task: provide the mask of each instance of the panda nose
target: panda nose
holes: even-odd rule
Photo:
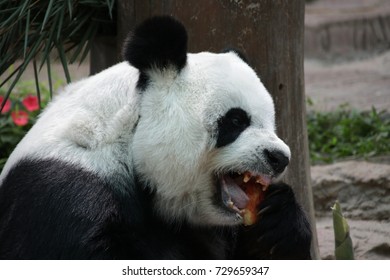
[[[285,169],[286,167],[289,163],[289,158],[282,152],[278,150],[272,150],[272,151],[265,149],[264,152],[267,160],[270,165],[276,173],[282,173]]]

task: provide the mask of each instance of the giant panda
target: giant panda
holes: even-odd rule
[[[158,16],[147,20],[138,26],[125,42],[123,51],[124,61],[95,75],[69,85],[47,106],[36,123],[14,150],[1,173],[0,182],[0,259],[309,259],[311,238],[310,225],[291,188],[280,180],[291,158],[289,147],[275,134],[275,116],[272,98],[244,57],[238,51],[187,53],[187,33],[182,24],[169,16]],[[259,187],[264,197],[257,210],[257,223],[244,227],[242,211],[248,203],[249,195],[245,193],[237,180],[243,180],[243,173],[251,180],[260,180]]]

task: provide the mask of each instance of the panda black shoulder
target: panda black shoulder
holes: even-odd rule
[[[24,159],[12,168],[0,186],[0,259],[15,259],[19,258],[40,259],[135,258],[140,255],[141,248],[132,239],[138,232],[133,228],[133,224],[145,224],[147,219],[145,214],[149,199],[136,188],[124,193],[125,187],[120,187],[121,193],[116,189],[120,181],[113,179],[107,179],[76,165],[53,159]],[[127,250],[122,249],[123,244],[127,244]],[[123,239],[122,235],[129,236]]]
[[[178,72],[185,66],[187,58],[187,33],[185,28],[180,22],[173,18],[168,16],[157,16],[147,20],[137,27],[127,38],[124,44],[123,51],[123,58],[143,73],[152,68],[163,69],[169,66],[174,66]]]

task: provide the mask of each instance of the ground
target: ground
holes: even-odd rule
[[[306,96],[312,100],[313,105],[308,107],[309,110],[330,111],[337,109],[340,105],[348,104],[349,107],[368,111],[373,105],[378,111],[385,110],[389,110],[390,106],[390,51],[360,60],[331,63],[327,61],[322,61],[314,59],[306,59],[304,64],[305,70],[305,80]]]
[[[367,111],[374,107],[379,111],[383,110],[389,113],[390,105],[390,0],[318,0],[306,5],[305,28],[305,80],[306,96],[314,105],[308,106],[308,110],[331,111],[347,104],[349,108],[361,111]],[[319,166],[312,166],[312,184],[317,218],[316,223],[321,259],[334,259],[334,240],[330,206],[338,199],[342,205],[349,222],[351,235],[357,259],[390,259],[390,222],[389,218],[390,208],[388,200],[390,196],[390,156],[385,156],[367,161],[342,162],[331,165]]]

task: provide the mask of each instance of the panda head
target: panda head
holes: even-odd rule
[[[125,44],[123,52],[125,59],[139,71],[138,89],[141,96],[140,107],[140,116],[133,138],[133,149],[135,172],[155,194],[155,210],[168,219],[174,222],[187,221],[193,224],[204,225],[235,225],[243,223],[238,211],[247,198],[236,182],[245,172],[267,184],[281,176],[290,159],[290,149],[275,133],[274,105],[271,97],[251,67],[234,51],[217,54],[205,52],[193,54],[187,53],[187,33],[182,24],[169,17],[155,17],[141,24],[129,37]],[[234,207],[227,205],[233,202]]]

